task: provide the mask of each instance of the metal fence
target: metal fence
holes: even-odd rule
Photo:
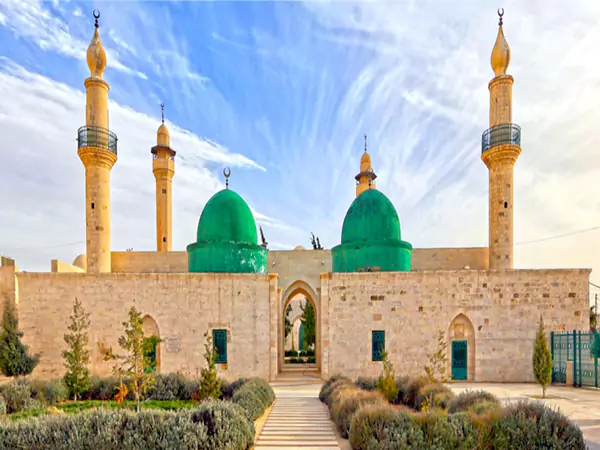
[[[482,135],[482,153],[483,153],[491,148],[499,145],[512,144],[520,146],[521,138],[521,128],[516,124],[509,123],[511,124],[503,124],[487,129]]]
[[[94,147],[104,149],[116,154],[117,154],[117,144],[118,140],[116,135],[112,132],[101,127],[93,126],[84,126],[79,128],[77,142],[78,140],[78,149],[85,147]]]
[[[584,386],[595,387],[599,387],[598,359],[600,352],[600,334],[598,331],[590,332],[575,331],[567,333],[551,332],[551,345],[553,364],[552,381],[558,383],[567,383],[568,375],[572,375],[573,385],[579,387]]]

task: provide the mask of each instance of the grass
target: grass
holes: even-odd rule
[[[132,410],[136,409],[136,401],[127,401],[122,405],[117,405],[114,400],[107,401],[97,400],[85,400],[76,402],[72,401],[56,405],[55,408],[67,414],[74,414],[85,410],[97,408],[124,408]],[[190,408],[194,406],[196,402],[189,400],[172,400],[166,401],[148,400],[141,403],[142,409],[154,409],[171,411],[186,408]],[[12,420],[17,420],[44,415],[49,413],[49,408],[38,408],[7,415]]]

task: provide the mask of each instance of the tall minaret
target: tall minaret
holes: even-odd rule
[[[370,156],[367,151],[367,135],[364,135],[365,142],[364,147],[364,152],[361,158],[360,168],[360,172],[354,177],[357,182],[356,187],[356,195],[357,197],[366,190],[371,189],[375,189],[375,183],[374,181],[377,177],[373,170]]]
[[[174,175],[174,160],[176,152],[170,146],[170,134],[164,122],[164,105],[161,104],[162,123],[158,129],[157,134],[157,145],[151,148],[151,152],[153,155],[153,171],[156,182],[156,209],[157,251],[162,252],[172,251],[172,179]]]
[[[87,51],[87,61],[91,75],[84,83],[86,90],[86,125],[78,129],[78,154],[85,167],[86,201],[86,244],[87,272],[94,273],[111,272],[111,248],[110,241],[111,237],[110,196],[110,176],[111,170],[117,159],[117,136],[109,130],[108,96],[109,84],[101,78],[106,67],[106,56],[99,35],[98,24],[99,12],[94,11],[95,23],[95,29],[93,37]]]
[[[513,236],[514,190],[513,180],[514,176],[514,165],[521,151],[520,143],[521,137],[520,127],[512,122],[512,93],[513,77],[506,72],[510,62],[510,49],[504,35],[502,25],[503,8],[497,11],[500,18],[497,38],[491,56],[491,65],[496,76],[489,82],[490,100],[490,128],[482,134],[482,159],[489,170],[489,269],[494,270],[513,269],[513,261],[514,243]]]

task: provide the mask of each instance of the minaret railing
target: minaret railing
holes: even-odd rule
[[[117,136],[112,132],[105,128],[94,126],[83,126],[79,128],[77,140],[78,142],[78,149],[85,147],[93,147],[107,150],[117,155]]]
[[[485,131],[482,135],[482,153],[483,153],[491,148],[501,145],[508,145],[510,144],[520,146],[521,142],[521,128],[516,124],[509,123],[511,124],[503,124],[492,127]]]

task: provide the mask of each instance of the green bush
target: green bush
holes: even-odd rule
[[[383,405],[387,404],[387,401],[380,392],[369,392],[362,390],[349,390],[344,391],[331,406],[331,415],[332,419],[338,428],[343,438],[348,438],[352,419],[357,410],[361,407],[368,404],[378,404]]]
[[[240,408],[232,403],[219,401],[204,402],[199,408],[180,411],[176,414],[158,411],[147,411],[136,413],[123,410],[109,410],[99,409],[74,415],[48,416],[22,421],[0,423],[0,448],[20,450],[39,450],[43,449],[70,450],[94,449],[111,450],[173,449],[179,448],[211,450],[222,449],[242,450],[253,446],[254,427]]]
[[[366,405],[359,409],[353,416],[350,428],[349,438],[352,449],[371,450],[426,449],[423,433],[415,422],[401,409],[384,403]]]
[[[39,404],[51,406],[55,405],[69,399],[69,393],[67,388],[62,379],[54,379],[50,381],[42,380],[34,380],[30,382],[31,396],[32,398],[38,400]]]
[[[315,350],[311,349],[309,349],[304,352],[305,354],[305,356],[310,357],[314,357],[315,355]]]
[[[313,355],[313,357],[308,357],[307,361],[305,361],[309,364],[314,364],[316,363],[316,359]]]
[[[0,415],[3,415],[7,414],[7,406],[4,398],[1,394],[0,397]]]
[[[275,398],[275,394],[269,384],[264,380],[257,378],[252,378],[245,383],[233,394],[232,401],[243,408],[247,413],[251,420],[255,420],[261,416],[264,412],[273,402]]]
[[[441,384],[427,384],[421,389],[413,406],[417,410],[422,410],[425,405],[428,404],[430,408],[438,408],[447,409],[454,396],[453,392],[447,387]]]
[[[331,390],[331,385],[337,381],[341,381],[352,382],[348,377],[342,375],[336,374],[329,378],[322,386],[320,391],[319,396],[320,401],[325,402],[325,398],[330,394]]]
[[[423,388],[427,383],[426,379],[422,377],[405,377],[407,378],[396,379],[396,381],[399,391],[396,401],[396,403],[405,405],[414,408],[420,393]],[[403,381],[398,387],[398,381]]]
[[[539,402],[521,401],[506,408],[500,419],[493,424],[491,432],[492,448],[555,449],[568,449],[577,450],[586,448],[581,430],[563,414],[559,411],[547,407]]]
[[[465,390],[453,398],[449,406],[449,413],[463,412],[467,411],[477,404],[483,402],[496,403],[494,404],[500,405],[498,399],[492,394],[483,390]]]
[[[330,391],[326,397],[325,396],[324,402],[330,409],[332,405],[336,400],[339,396],[345,393],[345,391],[355,391],[359,390],[355,384],[350,381],[342,380],[338,381],[329,387]]]
[[[221,394],[223,399],[231,399],[237,390],[241,388],[248,380],[247,378],[240,378],[232,382],[228,382],[226,386],[222,386],[222,392]]]
[[[190,399],[190,395],[186,378],[181,373],[169,373],[165,374],[157,374],[155,378],[155,382],[148,391],[146,398],[153,400],[186,400]]]
[[[1,392],[6,404],[6,410],[8,414],[24,411],[33,407],[37,404],[31,396],[32,393],[30,384],[24,379],[15,379],[4,385]]]
[[[93,376],[90,380],[90,388],[85,398],[92,400],[112,400],[117,392],[116,388],[119,384],[119,380],[115,377],[111,377],[113,376],[102,378]]]
[[[285,353],[285,357],[294,357],[298,356],[298,352],[294,350],[286,350]]]
[[[378,380],[377,378],[369,377],[359,377],[355,383],[358,387],[364,390],[370,391],[374,391],[377,390],[377,384]]]
[[[436,449],[445,449],[470,450],[477,448],[478,440],[478,431],[465,414],[461,414],[449,415],[444,412],[439,410],[426,413],[418,413],[409,415],[414,422],[418,425],[422,432],[426,444],[425,448]]]
[[[475,416],[488,415],[491,413],[497,412],[501,410],[501,406],[498,402],[483,400],[481,402],[475,403],[468,408],[467,412]],[[462,414],[460,413],[454,413],[457,414]]]

